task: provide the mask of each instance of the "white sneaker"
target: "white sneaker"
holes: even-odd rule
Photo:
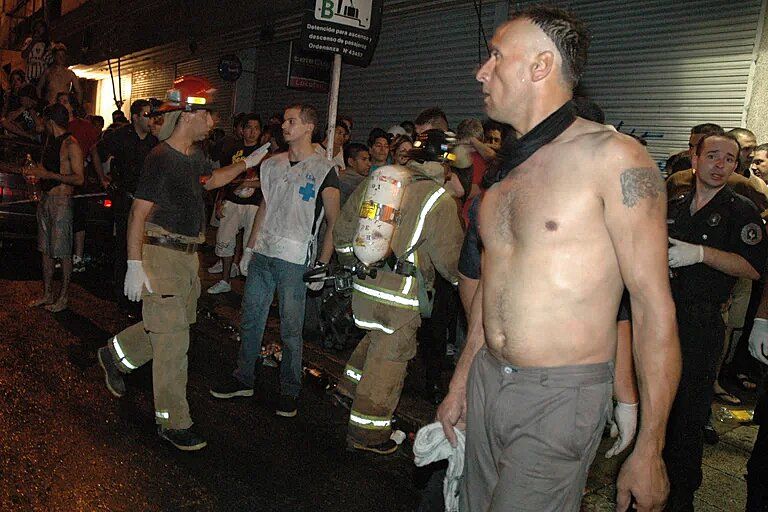
[[[222,273],[223,271],[223,264],[221,259],[219,259],[216,263],[207,269],[207,273],[213,274]]]
[[[227,292],[231,291],[231,286],[227,281],[221,280],[216,283],[207,290],[207,293],[212,294],[218,294]]]
[[[240,274],[239,270],[239,266],[233,263],[231,267],[230,274],[230,278],[234,278],[239,276]]]

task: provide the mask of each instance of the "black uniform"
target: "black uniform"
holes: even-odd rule
[[[749,460],[747,464],[747,512],[768,512],[768,379],[763,384],[762,392],[755,409],[754,421],[759,425],[758,434]]]
[[[700,263],[670,270],[672,292],[675,304],[682,355],[682,376],[669,419],[664,456],[671,486],[668,504],[670,511],[693,511],[693,497],[702,480],[703,428],[709,417],[717,365],[723,346],[725,328],[721,314],[722,304],[726,302],[737,278]],[[742,256],[760,273],[765,266],[767,245],[764,226],[757,209],[749,200],[735,193],[726,185],[702,208],[692,215],[689,210],[696,190],[669,202],[668,215],[669,236],[682,241],[714,248]]]
[[[104,161],[111,156],[114,156],[110,168],[110,174],[112,181],[110,188],[110,197],[112,198],[115,229],[114,289],[116,296],[123,307],[129,306],[123,294],[123,284],[127,268],[127,237],[128,217],[145,158],[158,143],[158,139],[154,135],[148,134],[142,140],[138,135],[132,125],[126,125],[105,134],[103,138],[97,145],[100,157]]]

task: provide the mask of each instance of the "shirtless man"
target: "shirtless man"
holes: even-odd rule
[[[481,281],[472,304],[468,341],[438,415],[449,440],[456,441],[452,426],[463,426],[466,417],[467,446],[463,499],[468,511],[578,511],[588,469],[596,453],[610,403],[617,332],[616,314],[624,285],[630,291],[635,336],[634,347],[642,413],[637,441],[618,477],[617,510],[626,511],[632,499],[640,511],[661,511],[669,488],[662,456],[666,422],[679,379],[680,353],[667,269],[666,195],[660,173],[643,147],[629,137],[582,119],[551,125],[548,118],[569,119],[568,103],[585,62],[588,36],[582,23],[560,9],[537,7],[515,15],[497,30],[492,41],[490,58],[476,74],[483,87],[487,113],[492,119],[511,124],[522,139],[520,155],[533,142],[541,147],[486,192],[479,214],[479,231],[483,246]]]
[[[58,93],[73,91],[79,105],[82,101],[82,92],[79,79],[66,65],[67,60],[66,47],[62,44],[56,44],[53,48],[54,63],[43,73],[37,85],[38,95],[46,100],[46,105],[55,103]]]
[[[72,271],[73,225],[73,204],[72,195],[75,187],[84,183],[83,154],[76,139],[67,132],[69,114],[64,106],[57,104],[47,106],[43,113],[46,128],[51,138],[42,155],[42,165],[25,169],[25,173],[40,178],[44,195],[38,206],[37,214],[38,232],[38,249],[42,254],[44,289],[43,296],[30,305],[34,306],[44,305],[50,312],[59,312],[67,307],[68,287]],[[52,287],[55,259],[61,259],[62,277],[62,285],[58,298],[54,299]]]

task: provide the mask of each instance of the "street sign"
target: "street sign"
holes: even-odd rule
[[[315,52],[311,53],[303,51],[300,46],[292,41],[290,44],[289,63],[287,82],[287,87],[293,89],[315,92],[328,93],[331,81],[331,69],[333,61],[333,57],[328,54]]]
[[[220,78],[225,81],[232,82],[236,81],[242,75],[243,69],[241,60],[235,55],[229,54],[222,57],[219,62],[218,71]]]
[[[302,50],[310,52],[320,52],[341,55],[344,63],[365,67],[369,65],[378,42],[383,10],[383,0],[306,0],[300,43]]]

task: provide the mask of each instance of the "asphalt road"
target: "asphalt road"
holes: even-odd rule
[[[77,276],[71,288],[69,310],[56,314],[25,305],[41,292],[38,256],[31,247],[1,248],[0,265],[0,511],[336,511],[367,510],[386,511],[415,510],[419,500],[418,477],[407,450],[386,458],[347,452],[343,447],[347,412],[330,404],[320,383],[307,378],[296,419],[277,418],[272,411],[278,375],[274,369],[266,371],[266,385],[261,397],[221,401],[211,398],[207,389],[232,368],[238,344],[232,333],[208,318],[200,318],[191,335],[188,396],[196,429],[208,439],[208,447],[197,453],[183,453],[157,438],[153,418],[150,364],[127,377],[128,394],[118,401],[107,392],[94,353],[109,337],[131,323],[110,299],[106,268]]]

